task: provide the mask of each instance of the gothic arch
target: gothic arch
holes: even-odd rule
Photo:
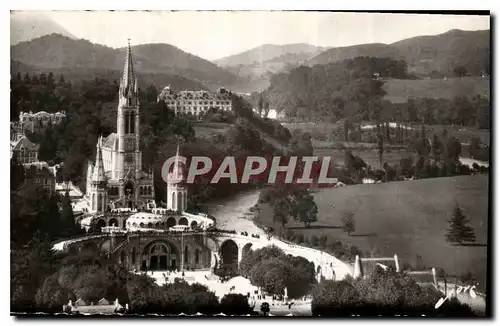
[[[178,203],[177,208],[178,210],[182,211],[184,210],[183,205],[183,193],[184,192],[180,191],[178,192],[177,193],[177,205]]]
[[[175,226],[177,224],[175,219],[174,217],[170,217],[168,218],[166,224],[168,229],[169,228]]]
[[[184,217],[182,217],[181,219],[180,217],[178,224],[181,225],[187,225],[185,226],[189,225],[188,223],[188,219]]]
[[[194,229],[197,227],[198,223],[197,222],[193,220],[190,225],[191,228]]]
[[[134,192],[134,185],[132,181],[130,179],[124,186],[124,191],[126,196],[128,195],[133,196]]]
[[[119,227],[119,223],[117,219],[113,218],[111,218],[108,223],[108,226],[114,226]]]
[[[106,225],[106,223],[103,219],[99,219],[97,223],[96,224],[96,230],[99,232],[101,232],[103,227],[107,226]]]
[[[172,270],[179,269],[180,263],[180,256],[178,248],[172,243],[168,241],[164,240],[156,240],[151,242],[144,246],[142,251],[141,258],[141,270]]]

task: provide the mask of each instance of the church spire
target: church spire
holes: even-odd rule
[[[122,79],[120,85],[121,95],[125,97],[129,97],[130,92],[134,92],[137,90],[136,79],[134,70],[133,66],[133,62],[130,43],[130,39],[128,39],[128,44],[125,61]]]
[[[103,160],[102,155],[102,148],[101,150],[102,142],[102,136],[100,136],[97,143],[96,160],[95,166],[93,170],[92,181],[94,183],[99,183],[106,182],[106,178],[105,173]]]
[[[170,179],[172,183],[178,183],[184,180],[184,178],[182,166],[179,157],[180,159],[180,146],[179,141],[178,141],[175,159]]]

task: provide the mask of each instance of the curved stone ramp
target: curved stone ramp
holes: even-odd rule
[[[343,279],[348,275],[352,275],[353,270],[353,266],[344,262],[343,262],[332,255],[322,251],[289,243],[273,237],[271,239],[265,238],[254,238],[250,236],[245,236],[238,234],[228,234],[220,237],[220,244],[229,239],[230,239],[236,242],[240,251],[246,244],[251,243],[252,245],[251,249],[259,249],[268,246],[275,246],[283,250],[285,254],[289,254],[293,256],[300,256],[314,263],[316,272],[320,270],[320,274],[327,279],[339,280]]]
[[[346,275],[352,275],[353,267],[350,265],[341,261],[332,255],[318,250],[289,243],[273,237],[269,239],[266,237],[256,238],[249,236],[244,236],[240,234],[227,233],[218,231],[214,233],[218,235],[218,241],[221,245],[226,240],[230,239],[236,242],[238,246],[240,254],[242,249],[246,244],[251,243],[253,249],[257,249],[273,245],[281,249],[287,254],[294,256],[300,256],[314,263],[315,271],[318,275],[328,279],[339,280],[344,279]],[[98,233],[72,238],[58,242],[53,245],[53,250],[58,251],[63,251],[70,245],[90,240],[112,236],[107,233]],[[124,235],[137,236],[141,233],[124,232],[115,234],[118,236],[126,236]]]

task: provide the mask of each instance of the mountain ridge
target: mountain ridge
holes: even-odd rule
[[[50,34],[11,46],[11,58],[22,63],[39,68],[57,69],[66,68],[77,68],[122,70],[126,52],[124,47],[116,49],[82,39],[73,39],[57,34]],[[242,83],[241,78],[217,66],[209,61],[186,52],[172,45],[164,43],[132,45],[135,67],[138,72],[147,73],[159,73],[181,75],[200,83],[204,84],[209,88],[213,89],[221,86]]]
[[[324,64],[333,63],[358,56],[387,57],[394,59],[407,61],[410,73],[426,75],[435,72],[450,74],[457,65],[465,66],[472,74],[477,75],[483,72],[489,72],[490,66],[490,30],[465,31],[454,29],[438,35],[427,35],[412,37],[388,44],[380,43],[365,44],[332,48],[321,53],[307,61],[306,65]]]

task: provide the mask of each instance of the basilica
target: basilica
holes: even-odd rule
[[[126,56],[124,68],[119,90],[119,101],[117,113],[117,132],[104,137],[99,137],[96,147],[96,155],[95,164],[89,161],[88,166],[86,185],[86,199],[88,203],[88,209],[90,213],[102,213],[112,209],[120,208],[139,209],[155,209],[153,172],[146,172],[142,170],[142,154],[140,147],[139,93],[137,79],[135,74],[130,44],[129,44]]]

